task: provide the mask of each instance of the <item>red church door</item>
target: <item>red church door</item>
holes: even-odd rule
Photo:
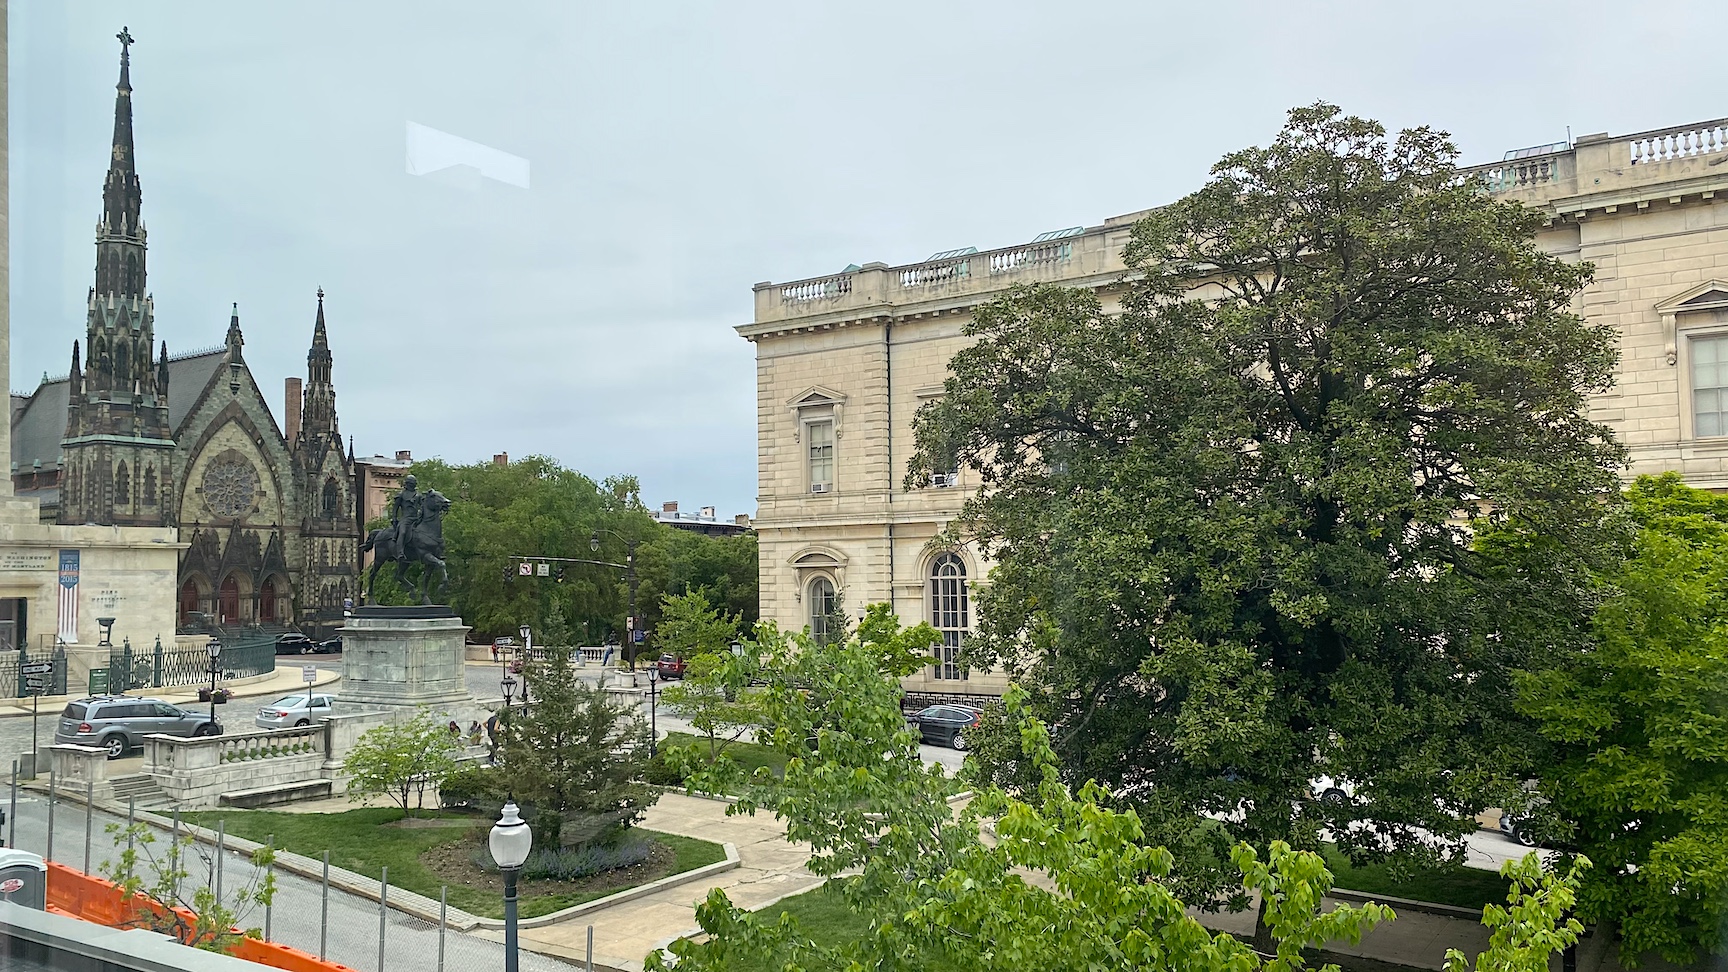
[[[222,582],[219,592],[219,619],[222,624],[236,624],[240,622],[240,601],[239,586],[235,577],[231,575]]]
[[[267,578],[260,589],[259,612],[259,620],[266,623],[277,621],[276,591],[274,578]]]
[[[196,584],[189,579],[183,585],[180,592],[180,605],[179,616],[182,623],[189,622],[193,613],[199,611],[199,598]]]

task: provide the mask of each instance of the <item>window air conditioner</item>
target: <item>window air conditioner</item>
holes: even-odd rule
[[[829,484],[817,483],[811,485],[810,492],[815,493],[823,493],[829,490]]]
[[[957,473],[934,473],[931,478],[931,487],[950,487],[956,485]]]

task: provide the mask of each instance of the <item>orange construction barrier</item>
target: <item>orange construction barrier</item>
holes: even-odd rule
[[[121,889],[112,882],[100,877],[88,875],[55,862],[48,862],[47,903],[48,911],[111,927],[137,927],[138,911],[145,909],[160,914],[164,906],[141,896],[128,903]],[[291,972],[355,972],[348,967],[335,962],[323,961],[308,953],[282,944],[243,937],[230,953],[235,957]],[[185,909],[174,908],[189,925],[196,917]]]

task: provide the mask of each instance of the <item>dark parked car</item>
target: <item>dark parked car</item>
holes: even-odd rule
[[[117,696],[95,696],[77,700],[66,705],[54,732],[55,743],[99,747],[106,750],[109,759],[118,759],[129,749],[140,746],[145,736],[157,734],[180,736],[211,736],[220,734],[221,730],[205,713],[187,710],[158,699]]]
[[[317,653],[340,653],[343,649],[343,640],[342,636],[336,636],[327,640],[316,643],[313,650]]]
[[[909,721],[918,728],[923,742],[935,745],[945,745],[958,751],[967,748],[963,730],[975,727],[981,722],[982,710],[974,707],[952,704],[938,704],[926,708],[911,716]]]
[[[281,634],[277,639],[275,646],[275,653],[279,655],[286,654],[308,654],[313,652],[315,644],[310,638],[303,634],[294,632]]]
[[[661,656],[656,663],[659,677],[663,679],[683,679],[687,666],[686,660],[680,656],[666,654]]]

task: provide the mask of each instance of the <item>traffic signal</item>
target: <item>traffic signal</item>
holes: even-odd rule
[[[565,570],[562,566],[555,568],[555,580],[560,583],[564,582]]]
[[[502,569],[502,578],[505,583],[511,582],[515,572],[508,566]]]

